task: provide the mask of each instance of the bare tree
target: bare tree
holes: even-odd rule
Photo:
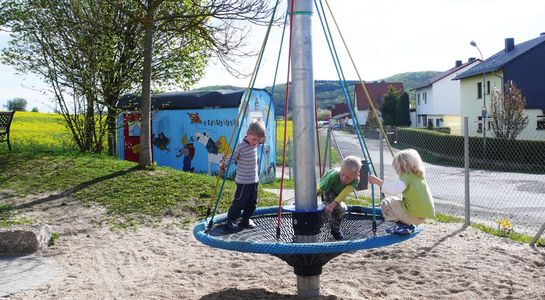
[[[528,117],[524,113],[526,102],[520,90],[511,79],[505,83],[503,94],[497,90],[493,91],[491,106],[491,116],[492,120],[491,127],[496,138],[505,139],[516,139],[520,132],[525,129],[528,124]]]

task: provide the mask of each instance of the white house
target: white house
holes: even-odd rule
[[[421,84],[413,88],[412,91],[415,95],[416,101],[416,122],[411,124],[412,127],[447,127],[451,128],[451,134],[461,135],[461,125],[462,121],[461,114],[460,89],[460,82],[451,80],[459,74],[471,68],[480,61],[471,58],[464,64],[461,60],[457,60],[454,67],[444,72],[438,74]]]

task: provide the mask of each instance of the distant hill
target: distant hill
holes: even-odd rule
[[[424,82],[434,76],[441,72],[433,71],[425,71],[421,72],[409,72],[397,74],[384,79],[382,80],[389,82],[402,82],[406,90],[409,90],[418,85]]]
[[[345,98],[344,93],[339,84],[339,81],[325,80],[316,80],[315,84],[316,96],[319,108],[326,109],[331,109],[335,103],[345,103]],[[402,82],[405,89],[407,91],[430,78],[439,73],[435,71],[425,71],[423,72],[409,72],[397,74],[377,81],[394,82]],[[284,112],[285,92],[286,87],[285,84],[276,84],[273,97],[276,105],[276,114],[281,116]],[[200,88],[197,90],[239,89],[244,87],[227,86],[218,85],[216,86],[209,86]],[[346,82],[349,98],[349,99],[353,99],[354,95],[354,85],[360,81],[351,80]],[[273,87],[265,87],[270,93]],[[408,95],[412,98],[411,94]]]

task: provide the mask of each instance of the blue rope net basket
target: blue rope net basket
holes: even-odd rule
[[[281,233],[278,239],[276,235],[278,207],[257,208],[252,218],[258,227],[251,229],[246,229],[234,232],[227,230],[223,224],[226,220],[227,214],[215,216],[213,226],[210,230],[206,231],[209,220],[203,220],[195,226],[193,231],[195,238],[204,244],[217,248],[245,252],[272,254],[305,254],[328,253],[341,253],[386,246],[404,241],[413,237],[421,231],[418,226],[414,233],[404,236],[388,234],[385,229],[391,227],[394,223],[384,221],[380,209],[375,209],[376,221],[377,226],[375,234],[373,230],[373,218],[372,209],[359,206],[349,206],[341,227],[345,237],[343,241],[337,241],[332,237],[328,223],[323,225],[318,236],[318,241],[314,243],[294,243],[293,213],[283,210],[281,220]]]
[[[329,223],[323,224],[317,237],[317,241],[312,243],[299,243],[294,241],[295,234],[293,225],[295,212],[283,210],[281,218],[280,233],[277,239],[278,207],[257,208],[251,219],[257,224],[256,228],[236,231],[231,231],[223,224],[226,220],[228,214],[222,214],[215,217],[211,229],[207,230],[210,220],[203,220],[194,227],[193,233],[196,239],[206,245],[217,248],[243,252],[270,254],[280,258],[294,268],[296,275],[311,276],[320,274],[324,265],[333,258],[346,252],[353,252],[359,250],[383,247],[402,242],[415,236],[420,232],[421,228],[417,227],[413,233],[408,235],[394,235],[384,231],[395,223],[385,221],[380,210],[375,208],[376,233],[373,229],[373,210],[367,207],[355,206],[349,206],[340,227],[345,237],[342,241],[336,241],[331,234]],[[320,214],[320,210],[312,213]]]
[[[414,233],[404,236],[387,233],[385,229],[391,227],[394,223],[384,221],[380,209],[375,209],[377,228],[375,234],[372,229],[373,217],[371,208],[356,206],[349,206],[341,227],[345,237],[343,241],[336,241],[331,234],[328,222],[323,225],[318,236],[318,241],[314,243],[294,243],[293,213],[283,211],[281,221],[281,236],[276,238],[277,216],[278,207],[257,208],[252,218],[256,224],[257,228],[231,232],[222,223],[226,221],[227,214],[222,214],[215,217],[212,229],[206,232],[209,220],[203,220],[195,226],[193,231],[195,238],[204,244],[217,248],[245,252],[272,254],[305,254],[328,253],[341,253],[386,246],[404,241],[417,235],[420,231],[420,227],[417,227]]]

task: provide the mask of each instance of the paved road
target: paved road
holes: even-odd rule
[[[494,222],[501,219],[510,219],[516,232],[525,232],[531,235],[535,234],[539,228],[545,221],[545,175],[540,175],[478,170],[470,170],[470,198],[472,210],[472,221],[484,222],[490,225]],[[438,212],[464,216],[464,168],[448,167],[429,164],[425,164],[427,181],[434,195]],[[344,156],[351,155],[363,156],[359,143],[355,135],[339,131],[334,131],[339,147]],[[380,169],[380,141],[373,139],[366,139],[366,145],[372,161],[378,173]],[[392,180],[398,177],[391,166],[392,156],[384,144],[384,178]]]
[[[11,294],[19,292],[28,289],[37,287],[46,283],[52,278],[56,276],[58,272],[58,267],[52,258],[36,256],[37,255],[27,255],[29,256],[11,257],[0,256],[0,298],[9,296]]]

